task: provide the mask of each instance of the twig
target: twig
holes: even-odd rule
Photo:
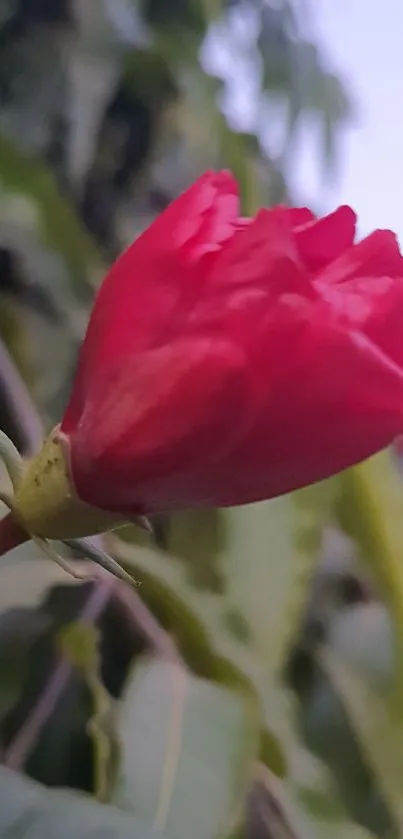
[[[114,580],[115,588],[115,596],[137,634],[140,632],[143,636],[148,645],[156,656],[175,662],[180,662],[181,659],[176,646],[170,635],[163,629],[144,603],[137,591],[130,589],[125,585]]]
[[[40,448],[43,438],[43,425],[39,414],[30,395],[26,386],[16,368],[4,343],[0,337],[0,381],[10,410],[13,416],[13,421],[17,427],[24,442],[24,453],[29,456],[33,454]]]

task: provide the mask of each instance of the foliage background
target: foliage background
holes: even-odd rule
[[[403,584],[400,566],[402,493],[397,462],[386,453],[335,479],[283,499],[234,510],[180,514],[155,520],[152,537],[127,527],[122,538],[106,537],[101,545],[133,571],[142,584],[133,592],[105,575],[78,585],[28,545],[3,558],[0,569],[0,836],[96,836],[179,839],[287,839],[397,837],[402,835],[403,720],[402,716]],[[261,205],[295,200],[288,174],[302,125],[311,124],[313,149],[323,163],[323,179],[332,177],[340,164],[338,139],[357,107],[340,79],[328,71],[326,57],[311,33],[312,8],[306,2],[250,0],[3,0],[0,11],[0,424],[27,457],[62,414],[95,287],[115,255],[205,168],[231,167],[240,182],[244,214]],[[248,132],[236,118],[237,96],[250,78]]]

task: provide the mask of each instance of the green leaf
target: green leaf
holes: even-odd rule
[[[237,133],[231,130],[222,115],[217,122],[220,140],[222,158],[225,165],[232,170],[238,182],[240,191],[242,213],[248,216],[253,216],[261,205],[263,196],[262,179],[259,169],[259,160],[260,156],[257,152],[256,148],[251,151],[250,144],[257,145],[255,136]]]
[[[293,711],[289,694],[285,692],[280,679],[280,674],[306,600],[307,587],[319,556],[321,535],[333,497],[333,486],[327,483],[272,502],[253,505],[225,512],[227,537],[224,555],[224,590],[220,595],[201,592],[189,584],[178,562],[154,551],[134,549],[114,536],[107,539],[118,558],[142,580],[141,593],[143,598],[165,628],[178,639],[182,655],[193,670],[215,680],[221,671],[219,656],[224,657],[237,668],[261,700],[265,718],[262,728],[261,755],[272,771],[282,774],[286,763],[293,779],[306,779],[310,776],[312,763],[316,764],[298,743],[293,722]],[[234,614],[234,608],[248,630],[240,640],[228,623],[228,612]]]
[[[0,771],[0,839],[68,839],[98,839],[102,836],[106,836],[110,839],[163,839],[162,833],[156,833],[146,824],[114,807],[93,803],[90,798],[65,791],[52,791],[1,766]]]
[[[145,661],[138,666],[124,698],[120,723],[122,754],[119,779],[113,799],[118,805],[144,818],[173,839],[214,839],[223,831],[232,827],[239,816],[257,746],[257,714],[251,715],[249,706],[243,696],[195,677],[180,665],[159,661]]]
[[[345,818],[345,813],[338,799],[323,790],[301,786],[298,791],[298,797],[301,803],[308,812],[315,818],[339,822]]]
[[[225,547],[225,520],[220,510],[210,509],[179,512],[169,517],[168,532],[168,545],[170,552],[187,563],[189,570],[189,579],[195,586],[208,590],[220,592],[222,585],[222,573],[221,564]]]
[[[266,729],[261,734],[259,754],[260,760],[263,765],[269,768],[274,775],[280,778],[286,778],[288,771],[287,759],[282,750],[278,741],[272,732]]]
[[[37,611],[31,610],[46,626],[36,639],[32,632],[31,643],[24,658],[19,654],[16,659],[23,670],[23,682],[1,727],[2,743],[10,766],[24,769],[31,777],[50,786],[68,786],[92,791],[94,768],[99,768],[98,731],[88,727],[88,722],[94,715],[94,695],[84,675],[76,668],[71,668],[65,656],[57,655],[57,640],[61,627],[72,620],[94,594],[92,586],[71,585],[67,576],[54,563],[43,560],[52,574],[55,568],[58,572],[49,578],[46,567],[35,561],[27,545],[10,555],[9,566],[5,556],[4,579],[10,578],[10,587],[4,586],[10,596],[24,602],[28,593],[35,603],[39,593],[44,594],[43,585],[50,582],[65,583],[51,589],[41,601]],[[46,715],[38,720],[37,710],[42,701],[46,703]],[[37,722],[28,726],[29,734],[24,733],[27,720],[33,718]],[[8,645],[11,651],[15,648],[16,637],[9,639]],[[52,683],[51,692],[45,700],[46,693]],[[7,681],[3,672],[2,679],[6,687]],[[60,599],[55,595],[62,589]],[[24,562],[20,554],[26,554]],[[18,609],[20,613],[28,610]]]
[[[83,291],[83,281],[93,273],[98,272],[101,266],[101,259],[96,247],[82,226],[74,210],[65,199],[61,198],[51,174],[39,158],[23,154],[12,141],[0,135],[0,190],[18,193],[28,196],[39,210],[44,241],[48,246],[63,256],[74,278],[78,284],[77,289]]]
[[[403,696],[403,565],[401,559],[401,552],[403,541],[403,485],[389,451],[384,451],[354,468],[342,473],[337,480],[339,484],[339,498],[336,510],[341,526],[360,546],[363,559],[373,577],[379,593],[390,611],[396,635],[396,688],[398,695]]]
[[[329,481],[275,500],[233,509],[226,512],[228,533],[227,550],[227,597],[241,611],[251,630],[254,648],[267,668],[271,686],[278,678],[296,634],[307,600],[309,586],[319,560],[323,531],[328,520],[334,497],[334,486]]]
[[[387,695],[380,695],[330,650],[324,649],[321,658],[321,665],[341,699],[351,722],[355,734],[362,748],[369,765],[373,771],[381,791],[398,828],[397,835],[403,835],[403,805],[401,780],[403,775],[403,716],[401,708],[390,701],[391,697]]]
[[[104,686],[101,677],[101,663],[99,651],[99,630],[91,624],[80,621],[76,621],[63,628],[59,634],[59,643],[62,647],[64,656],[77,671],[81,673],[90,692],[92,701],[92,712],[87,725],[87,731],[92,739],[94,751],[94,795],[100,801],[108,801],[110,788],[114,781],[119,755],[119,748],[114,734],[113,717],[113,705],[110,695]]]
[[[20,696],[26,679],[28,675],[28,655],[35,640],[43,632],[47,625],[46,617],[33,609],[16,607],[0,613],[0,738],[3,733],[2,729],[3,721]]]
[[[221,595],[198,590],[190,585],[179,562],[162,552],[134,549],[114,536],[107,539],[119,558],[142,582],[141,593],[144,600],[167,630],[179,641],[181,651],[190,667],[216,680],[219,667],[218,656],[223,656],[243,673],[261,701],[265,719],[261,729],[260,755],[272,771],[280,775],[288,768],[283,784],[292,813],[297,813],[301,836],[311,839],[316,835],[315,819],[304,813],[298,799],[299,788],[304,785],[315,792],[325,788],[328,778],[323,766],[308,753],[298,740],[292,698],[281,682],[281,672],[298,627],[307,596],[308,585],[320,555],[322,533],[330,518],[338,488],[333,482],[327,482],[275,501],[222,512],[226,519],[226,542],[223,559],[224,585]],[[227,618],[235,611],[249,629],[240,640]],[[322,821],[319,827],[321,837],[332,835],[333,822]],[[343,831],[351,826],[345,820]]]

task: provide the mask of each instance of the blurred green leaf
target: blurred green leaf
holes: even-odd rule
[[[262,763],[271,770],[274,775],[280,778],[285,778],[288,772],[287,759],[280,746],[278,741],[272,733],[268,730],[264,730],[261,735],[259,757]]]
[[[298,727],[308,746],[317,757],[325,762],[330,771],[313,783],[304,777],[302,772],[298,775],[297,796],[306,808],[308,790],[312,798],[327,800],[339,806],[340,811],[345,810],[355,822],[383,837],[388,836],[393,822],[387,804],[380,792],[373,772],[368,764],[356,738],[341,698],[315,659],[315,674],[308,694],[303,697],[298,709]],[[329,812],[321,817],[331,825],[335,823],[334,818]],[[321,815],[308,807],[308,812],[316,818]]]
[[[139,821],[133,816],[120,811],[115,807],[94,803],[83,795],[74,794],[67,791],[52,791],[5,768],[0,766],[0,839],[59,839],[97,839],[101,836],[108,836],[108,839],[163,839],[163,834],[154,832],[148,825]]]
[[[67,625],[59,634],[58,640],[64,656],[77,671],[81,673],[91,694],[93,708],[87,724],[87,730],[92,739],[94,752],[94,795],[100,801],[108,800],[110,789],[114,782],[119,758],[119,749],[113,725],[113,707],[110,695],[104,686],[101,677],[101,664],[99,650],[99,630],[91,624],[81,621],[77,621]]]
[[[339,696],[349,717],[353,730],[374,773],[381,791],[396,825],[396,837],[401,836],[403,829],[403,805],[401,781],[403,773],[403,716],[401,707],[392,704],[385,695],[379,694],[354,672],[337,656],[330,649],[325,649],[321,656],[321,665]]]
[[[251,630],[254,648],[270,674],[271,682],[277,680],[297,631],[307,600],[308,587],[319,560],[322,535],[332,507],[334,492],[333,486],[329,483],[309,487],[297,493],[270,501],[226,511],[228,535],[226,550],[227,585],[226,596],[240,611],[246,619]]]
[[[206,509],[207,510],[178,512],[171,516],[168,523],[167,544],[169,551],[186,562],[189,569],[189,577],[192,583],[197,587],[220,592],[223,584],[221,565],[226,542],[225,521],[221,511]]]
[[[339,492],[335,510],[341,526],[358,544],[361,550],[362,561],[367,565],[380,595],[388,607],[394,624],[397,654],[396,671],[396,689],[402,701],[403,695],[403,566],[402,562],[403,526],[402,514],[403,504],[403,485],[389,451],[385,451],[366,461],[358,466],[343,473],[338,478]]]
[[[12,301],[2,299],[0,309],[0,337],[6,346],[14,362],[17,366],[19,372],[30,387],[32,376],[30,347],[28,337],[25,330],[24,325]]]
[[[46,617],[34,609],[14,607],[0,614],[0,741],[2,732],[2,721],[19,698],[28,673],[28,655],[36,638],[43,632],[47,625]]]
[[[340,803],[335,796],[322,790],[312,789],[308,787],[300,786],[298,793],[298,797],[301,803],[307,811],[311,813],[313,817],[329,821],[336,821],[344,820],[345,814],[343,809]]]
[[[106,538],[110,551],[116,555],[121,563],[136,575],[141,584],[141,598],[165,630],[172,635],[184,660],[195,674],[232,688],[240,688],[255,697],[256,690],[248,673],[243,672],[235,652],[241,647],[243,659],[250,656],[251,650],[235,639],[231,629],[226,632],[227,622],[222,612],[223,601],[220,596],[197,589],[189,581],[180,562],[170,555],[148,549],[141,549],[125,543],[112,534]],[[218,638],[228,639],[230,643],[221,645],[216,643]]]
[[[179,563],[161,552],[133,548],[115,536],[107,538],[111,549],[142,583],[141,596],[167,630],[173,634],[191,670],[230,685],[233,675],[222,670],[222,656],[236,668],[246,684],[260,698],[265,718],[261,731],[260,756],[273,772],[282,775],[287,766],[286,788],[294,810],[301,817],[297,796],[299,783],[309,784],[315,790],[320,773],[317,764],[297,742],[291,698],[281,683],[280,673],[305,603],[308,584],[318,558],[322,530],[333,502],[334,488],[330,483],[311,488],[294,496],[225,512],[227,537],[223,563],[225,585],[221,594],[212,594],[195,589],[188,581]],[[238,639],[226,619],[229,609],[235,609],[248,625],[248,638]],[[303,836],[313,839],[309,820]]]
[[[182,666],[162,661],[149,661],[138,665],[124,697],[119,728],[123,750],[118,781],[113,801],[123,808],[131,810],[174,839],[213,839],[234,824],[239,816],[257,746],[257,716],[251,714],[245,697],[195,677]]]
[[[93,713],[93,700],[91,689],[82,673],[62,658],[57,636],[62,625],[72,621],[90,599],[92,586],[78,587],[53,563],[46,560],[35,560],[33,545],[28,545],[10,555],[10,564],[7,569],[8,556],[2,559],[6,566],[4,576],[8,581],[7,591],[9,598],[18,603],[31,602],[38,608],[35,613],[46,625],[38,637],[33,637],[27,651],[23,685],[2,725],[2,736],[5,754],[11,766],[22,767],[33,778],[50,786],[65,786],[92,791],[96,748],[95,739],[87,729],[88,721]],[[62,605],[55,614],[48,603],[53,590],[47,591],[54,582],[64,583]],[[41,704],[46,710],[37,714]]]
[[[73,278],[78,284],[77,288],[82,291],[84,282],[94,278],[95,272],[99,272],[102,264],[100,256],[91,239],[82,226],[74,210],[66,199],[61,197],[51,174],[39,158],[22,153],[14,143],[4,136],[0,136],[0,188],[7,192],[20,193],[31,200],[40,212],[41,232],[45,242],[50,248],[63,256],[71,272]]]

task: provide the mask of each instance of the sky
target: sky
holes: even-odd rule
[[[359,216],[358,230],[361,236],[378,227],[394,229],[403,245],[403,19],[403,0],[330,0],[294,0],[309,5],[309,29],[323,49],[328,69],[335,72],[348,86],[356,106],[354,124],[341,136],[340,165],[336,181],[330,186],[324,186],[318,163],[318,149],[311,127],[307,126],[300,142],[292,173],[292,182],[298,195],[324,210],[330,210],[340,203],[349,203]],[[248,45],[256,37],[256,22],[250,14],[232,22],[231,53],[225,50],[225,32],[217,30],[208,39],[205,52],[206,62],[227,79],[229,107],[225,110],[236,128],[253,129],[257,118],[256,107],[259,82],[248,58]],[[268,137],[272,145],[281,142],[281,117],[271,113]],[[239,51],[234,51],[234,35]]]
[[[395,230],[403,246],[403,0],[332,0],[314,0],[314,28],[321,43],[326,50],[329,61],[350,86],[358,107],[355,125],[347,131],[342,141],[341,165],[337,183],[322,196],[327,209],[338,203],[350,203],[358,214],[362,234],[376,227],[387,227]],[[312,150],[305,141],[297,178],[311,190],[318,189],[315,179],[315,168],[312,162]]]

